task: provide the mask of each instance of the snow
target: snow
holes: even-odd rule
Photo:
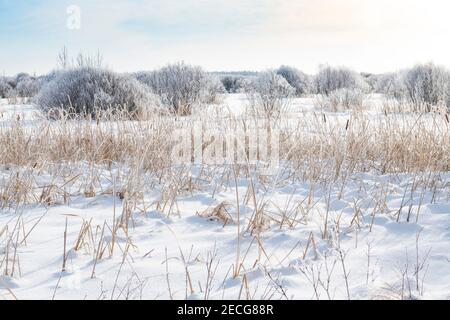
[[[38,110],[34,106],[30,105],[0,105],[0,124],[2,127],[9,126],[12,121],[19,119],[26,125],[32,125],[34,124],[33,120],[36,120],[39,116]]]
[[[127,208],[115,190],[119,190],[127,174],[126,169],[116,168],[117,179],[111,179],[109,171],[99,165],[101,179],[95,187],[95,196],[82,194],[78,182],[70,186],[68,192],[72,195],[66,204],[62,199],[51,205],[31,205],[0,210],[0,269],[4,271],[6,230],[12,231],[18,224],[23,226],[26,242],[16,248],[19,262],[13,275],[0,275],[0,298],[39,299],[267,299],[450,299],[450,173],[432,173],[439,183],[437,191],[420,188],[413,190],[414,176],[409,174],[358,173],[348,178],[344,186],[341,180],[330,186],[312,185],[308,182],[288,184],[272,180],[272,187],[254,177],[257,204],[267,203],[264,209],[268,218],[279,220],[283,212],[292,219],[282,227],[271,222],[256,238],[244,229],[254,213],[253,201],[246,201],[251,181],[237,179],[239,202],[237,206],[234,182],[225,188],[216,181],[204,181],[197,167],[192,169],[190,175],[199,187],[177,197],[176,205],[169,208],[160,206],[165,185],[152,176],[143,177],[145,184],[144,205],[132,212],[132,222],[126,235],[121,228],[115,238],[114,252],[110,253],[114,220]],[[31,125],[39,121],[36,111],[31,105],[8,105],[4,103],[0,108],[2,115],[0,126],[5,126],[19,115]],[[227,95],[223,104],[236,114],[241,114],[245,108],[245,95]],[[314,112],[313,98],[295,99],[291,114]],[[233,221],[226,222],[204,216],[222,203]],[[42,172],[36,182],[36,194],[52,181],[51,173]],[[84,238],[85,242],[77,251],[73,248],[85,223],[90,223],[90,234]],[[86,176],[90,173],[85,165],[73,164],[74,173]],[[103,228],[104,257],[96,260]],[[67,267],[62,270],[67,221]],[[11,173],[4,168],[0,173],[0,184]],[[387,205],[380,211],[378,204],[383,192]],[[232,277],[237,261],[242,264],[238,277]]]

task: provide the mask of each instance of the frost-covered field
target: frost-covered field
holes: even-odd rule
[[[450,299],[450,174],[443,169],[449,158],[444,143],[449,141],[449,129],[444,116],[409,114],[385,114],[382,110],[382,96],[369,96],[364,111],[332,113],[318,109],[313,98],[295,99],[280,121],[285,131],[294,132],[294,152],[281,159],[277,173],[270,176],[261,175],[256,168],[248,166],[155,166],[165,150],[155,147],[143,155],[154,157],[145,167],[133,160],[134,152],[143,141],[133,135],[126,139],[121,136],[125,131],[134,134],[150,128],[140,124],[84,124],[70,122],[63,125],[45,120],[32,105],[10,105],[5,101],[1,102],[0,134],[6,146],[2,151],[16,161],[17,165],[2,165],[0,172],[0,296],[7,299],[314,299]],[[247,116],[246,95],[228,95],[221,105],[213,107],[210,113],[229,120]],[[110,160],[96,161],[99,154],[110,155]],[[75,138],[75,147],[62,139]],[[87,154],[71,152],[77,146]],[[392,135],[384,135],[388,128],[394,128]]]

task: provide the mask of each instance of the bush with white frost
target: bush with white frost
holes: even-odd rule
[[[281,76],[274,71],[267,71],[262,73],[255,79],[251,83],[247,94],[253,108],[259,113],[260,111],[267,116],[277,115],[286,108],[295,93],[295,89]]]
[[[318,74],[315,76],[314,81],[315,91],[320,95],[316,98],[315,103],[322,108],[334,111],[341,111],[351,109],[362,109],[365,95],[370,92],[371,88],[362,75],[349,69],[343,67],[335,68],[327,66],[321,68]]]
[[[389,73],[378,76],[378,77],[374,85],[374,92],[385,94],[387,97],[392,98],[399,100],[404,100],[406,93],[406,88],[404,84],[404,74],[401,72],[397,72],[393,73]]]
[[[223,92],[223,87],[209,75],[199,67],[189,65],[182,63],[170,64],[156,71],[136,74],[136,78],[150,87],[155,93],[159,95],[163,104],[175,113],[182,115],[189,115],[194,107],[202,103],[209,103],[216,100],[218,95]]]
[[[310,93],[311,87],[311,80],[309,76],[301,71],[295,68],[287,66],[282,66],[277,70],[277,74],[282,76],[295,90],[295,95],[300,96]]]
[[[17,96],[26,98],[33,97],[38,94],[38,93],[40,89],[41,85],[40,81],[37,78],[33,77],[27,76],[21,78],[17,80],[16,89]]]
[[[404,74],[404,85],[406,93],[406,98],[415,105],[424,105],[429,108],[432,106],[443,106],[450,107],[450,72],[443,67],[441,67],[431,63],[423,65],[418,65],[408,70]]]
[[[0,77],[0,98],[9,98],[14,89],[13,88],[10,83],[9,79],[5,77]]]
[[[358,89],[362,91],[368,92],[370,88],[361,75],[349,69],[343,67],[335,68],[327,66],[321,68],[319,72],[314,79],[314,84],[316,93],[321,94],[328,95],[332,93],[333,91],[341,89]]]
[[[365,92],[364,92],[359,89],[348,89],[344,88],[342,89],[334,90],[328,95],[320,95],[316,98],[315,103],[318,107],[335,112],[338,112],[352,109],[355,110],[362,110],[365,96]]]
[[[227,93],[239,93],[245,90],[245,81],[243,77],[233,76],[226,76],[221,78],[221,81]]]
[[[29,98],[34,96],[38,93],[41,86],[41,81],[37,78],[29,75],[25,73],[20,73],[14,77],[0,77],[0,98]]]
[[[422,65],[418,65],[412,68],[394,73],[387,73],[378,77],[375,90],[380,93],[384,94],[389,98],[395,99],[400,110],[407,108],[414,111],[430,111],[434,107],[450,107],[450,71],[442,67],[430,63]]]
[[[206,78],[206,86],[205,86],[203,95],[204,95],[203,99],[205,103],[210,104],[216,104],[220,102],[220,97],[221,99],[222,95],[226,93],[226,91],[223,84],[217,76],[213,75],[208,75]]]
[[[151,108],[157,106],[157,102],[150,89],[146,87],[130,76],[122,75],[116,73],[102,68],[86,67],[79,67],[58,72],[50,82],[46,83],[34,100],[37,105],[45,111],[47,111],[57,108],[61,108],[77,114],[94,114],[99,111],[104,110],[125,110],[132,116],[136,117],[146,113]]]

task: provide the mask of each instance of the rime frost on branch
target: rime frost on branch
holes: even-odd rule
[[[370,88],[362,76],[356,72],[346,68],[341,67],[337,68],[327,66],[321,68],[318,74],[314,77],[314,82],[316,93],[321,94],[329,95],[334,91],[341,89],[357,89],[368,92]]]
[[[416,109],[424,109],[418,107],[425,107],[424,110],[429,110],[433,107],[439,106],[450,107],[450,71],[444,67],[435,65],[432,63],[417,65],[415,67],[397,72],[384,74],[376,77],[374,92],[382,93],[396,100],[401,103],[408,103],[416,106]]]
[[[424,104],[430,106],[437,106],[444,105],[448,107],[450,106],[450,75],[449,71],[442,67],[430,63],[425,65],[418,65],[409,70],[404,73],[404,86],[406,90],[406,98],[415,104]]]
[[[247,95],[252,105],[257,111],[261,111],[266,115],[270,116],[283,111],[295,93],[295,89],[281,76],[274,71],[270,70],[270,71],[263,72],[255,79],[251,82],[250,87],[246,90],[248,91]]]
[[[211,103],[215,102],[219,95],[225,91],[221,82],[213,76],[208,74],[199,67],[195,66],[191,66],[183,63],[170,64],[156,71],[148,72],[141,72],[136,74],[136,78],[150,87],[155,93],[159,95],[164,105],[176,113],[184,115],[191,113],[193,108],[198,105],[204,103]]]
[[[49,82],[44,86],[35,100],[36,104],[46,111],[56,108],[62,108],[80,114],[88,113],[92,114],[99,110],[105,110],[113,108],[120,108],[125,109],[132,114],[142,113],[149,108],[158,106],[157,100],[151,92],[151,90],[130,76],[117,74],[106,69],[90,67],[77,67],[71,69],[59,71],[53,80]]]
[[[225,76],[221,78],[221,81],[227,93],[240,93],[244,91],[245,89],[246,83],[244,78],[239,76]]]
[[[17,98],[15,97],[27,98],[32,97],[36,95],[40,89],[41,85],[40,79],[29,75],[25,73],[20,73],[13,77],[0,77],[0,98]]]
[[[301,96],[310,93],[311,91],[312,84],[310,76],[295,68],[287,66],[282,66],[277,70],[277,74],[281,75],[295,90],[296,96]]]

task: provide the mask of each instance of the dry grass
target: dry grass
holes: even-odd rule
[[[201,213],[198,213],[199,216],[205,218],[220,221],[225,227],[228,223],[232,223],[233,221],[232,217],[228,211],[227,208],[229,205],[225,202],[220,203],[220,204],[213,208],[205,211]]]
[[[313,180],[323,169],[335,173],[337,177],[342,177],[344,167],[349,168],[355,167],[361,172],[375,169],[382,173],[397,172],[413,172],[429,170],[438,171],[447,171],[450,163],[450,144],[449,119],[446,114],[439,113],[399,115],[391,114],[374,116],[356,112],[348,117],[336,117],[323,113],[305,113],[296,120],[279,119],[265,124],[273,130],[278,130],[281,135],[281,148],[280,159],[289,161],[299,178]],[[84,162],[90,165],[107,165],[119,164],[137,168],[150,172],[166,172],[172,167],[171,154],[172,143],[171,135],[175,130],[182,129],[189,135],[194,129],[194,122],[201,123],[202,129],[215,128],[222,130],[226,128],[246,128],[242,119],[227,117],[199,117],[193,121],[189,118],[174,118],[157,116],[145,121],[125,121],[118,115],[104,115],[94,119],[85,118],[76,120],[65,118],[53,121],[40,121],[36,126],[29,126],[21,120],[14,121],[8,126],[0,126],[0,142],[2,149],[0,156],[0,164],[7,167],[16,166],[39,169],[51,164]],[[311,173],[306,177],[301,178],[301,164],[305,165]],[[256,122],[259,118],[251,118],[244,121]]]

